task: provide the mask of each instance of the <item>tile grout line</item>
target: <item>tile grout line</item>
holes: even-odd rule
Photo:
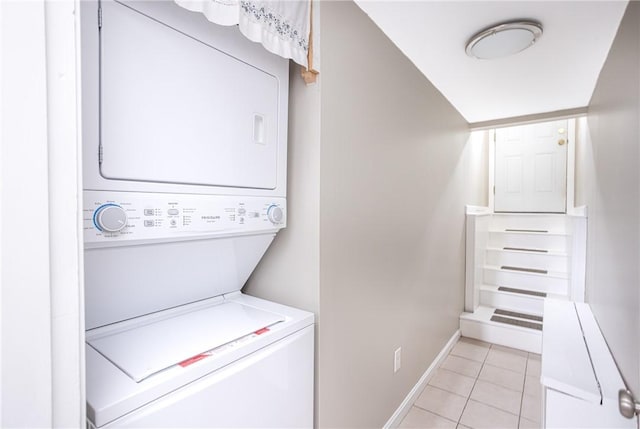
[[[418,409],[453,423],[457,426],[464,425],[460,422],[467,408],[473,392],[477,384],[480,379],[480,375],[486,365],[487,366],[517,374],[521,374],[509,368],[504,368],[487,362],[490,351],[494,348],[495,344],[489,343],[484,343],[488,345],[486,354],[481,362],[464,356],[453,354],[453,350],[448,353],[447,357],[453,357],[467,361],[481,364],[477,374],[473,379],[473,385],[467,397],[440,387],[429,384],[425,387],[430,387],[434,389],[466,399],[459,418],[455,421],[443,415],[417,405],[415,400],[412,406]],[[525,394],[525,387],[527,380],[527,373],[529,364],[529,360],[531,353],[526,352],[525,365],[523,377],[521,396],[521,401],[518,414],[515,414],[496,406],[482,402],[480,404],[517,417],[518,419],[516,428],[520,428],[520,421],[522,418],[522,411]],[[451,369],[445,368],[440,365],[436,370],[442,370],[465,377],[472,378],[466,374]],[[513,392],[517,391],[505,386],[486,380],[481,381]]]
[[[482,381],[485,383],[505,389],[514,392],[524,394],[524,383],[526,380],[526,362],[525,364],[525,370],[523,383],[523,388],[522,392],[515,390],[509,388],[492,382],[487,380],[480,380],[478,375],[478,380]],[[494,405],[483,402],[478,400],[473,400],[481,404],[499,411],[516,416],[519,420],[520,415]],[[485,362],[486,365],[496,368],[506,370],[517,374],[521,374],[519,372],[510,370],[511,369],[496,366]],[[527,361],[528,359],[528,352],[527,354]],[[491,347],[493,349],[493,343]],[[485,366],[483,363],[483,368]],[[521,403],[520,407],[523,405]],[[522,395],[521,400],[522,402]]]
[[[521,394],[521,402],[518,415],[493,405],[478,401],[476,402],[499,411],[510,414],[518,419],[516,428],[519,428],[524,391],[524,384],[526,381],[526,373],[528,364],[529,354],[528,351],[525,357],[525,366],[523,374],[523,382]],[[490,344],[489,349],[476,378],[473,386],[459,420],[457,424],[462,424],[460,420],[466,409],[469,401],[471,400],[471,394],[476,385],[483,368],[487,365],[519,374],[519,372],[493,365],[487,361],[490,350],[493,349],[495,344]],[[517,391],[508,388],[486,380],[480,380],[482,381],[517,393]]]
[[[424,388],[429,387],[457,396],[462,397],[460,398],[465,398],[464,396],[454,392],[449,391],[443,388],[434,385],[426,384],[428,385]],[[421,407],[417,406],[420,408],[423,408]],[[434,414],[438,414],[436,413],[434,413]],[[437,368],[440,369],[442,368]],[[432,412],[433,413],[431,410],[430,412]]]
[[[468,401],[471,394],[471,391],[466,398],[463,396],[445,389],[432,385],[428,384],[424,387],[431,387],[466,399],[465,406],[462,411],[460,417],[455,421],[448,418],[439,414],[416,405],[415,400],[412,406],[428,412],[443,418],[451,422],[456,424],[456,428],[460,423],[460,419]],[[443,368],[442,364],[436,369],[445,371],[450,372],[454,374],[470,378],[472,378],[464,374],[445,368]],[[459,356],[454,354],[453,355],[451,350],[447,356],[448,357],[453,356],[459,358],[471,361],[472,362],[478,362],[471,359],[469,359],[463,356]],[[484,364],[483,360],[480,370],[480,372]],[[474,381],[474,387],[477,379],[477,375]],[[457,345],[460,341],[458,339]],[[479,376],[479,371],[478,374]],[[473,386],[472,389],[473,391]]]
[[[448,417],[442,415],[435,412],[431,410],[429,410],[418,405],[414,402],[412,406],[440,417],[457,424],[457,422],[455,422]],[[464,398],[464,396],[456,394],[456,393],[448,391],[439,387],[427,384],[424,388],[430,387],[447,393],[450,394]],[[437,367],[439,368],[437,369],[445,369],[443,368]]]
[[[524,402],[525,388],[526,381],[527,377],[527,372],[529,361],[529,354],[531,353],[527,353],[527,357],[525,363],[525,368],[522,393],[521,397],[521,401],[518,418],[518,428],[520,429],[520,427],[522,416],[522,411]]]
[[[486,354],[482,362],[482,364],[479,371],[474,380],[474,383],[467,397],[467,399],[461,413],[459,419],[458,417],[457,425],[461,425],[461,419],[464,414],[464,413],[471,398],[471,396],[484,366],[490,351],[493,345],[491,344],[488,349]]]
[[[422,407],[416,404],[417,400],[413,402],[412,407],[414,407],[424,411],[442,418],[448,421],[456,424],[456,428],[459,424],[459,417],[457,421],[452,420],[447,417]],[[437,386],[427,383],[424,390],[428,387],[442,391],[459,397],[464,398],[468,401],[470,394],[466,397],[457,393],[453,392]],[[436,369],[452,373],[458,375],[466,377],[473,378],[469,376],[446,368],[443,368],[441,363]],[[451,356],[473,362],[478,362],[471,359],[469,359],[463,356],[453,355],[451,350],[447,356],[447,358]],[[458,340],[456,344],[461,341]],[[477,380],[477,376],[476,378],[474,380]],[[466,401],[465,406],[466,408]]]
[[[508,390],[512,392],[521,393],[524,391],[524,383],[523,385],[523,389],[522,391],[513,389],[514,388],[509,387],[490,381],[491,380],[482,379],[483,382],[495,386]],[[516,371],[510,370],[510,369],[497,366],[493,365],[489,363],[486,363],[486,367],[487,366],[494,368],[511,372],[518,375],[524,375],[524,378],[526,382],[526,373],[522,374]],[[482,369],[485,365],[483,364]],[[525,367],[525,372],[526,370],[526,365]],[[509,411],[503,410],[504,411],[508,412]],[[488,405],[490,404],[486,404],[484,405]],[[498,407],[493,407],[496,408]]]
[[[493,405],[489,404],[476,400],[474,400],[474,402],[501,412],[512,416],[519,417],[519,416],[511,412],[498,407]],[[525,419],[528,420],[530,419]]]
[[[420,407],[414,403],[413,406],[424,411],[445,419],[458,425],[463,425],[460,420],[466,410],[472,394],[479,380],[480,375],[485,366],[489,366],[495,368],[511,372],[515,374],[521,374],[520,372],[507,368],[500,367],[487,362],[490,351],[494,348],[494,344],[488,343],[487,352],[482,362],[479,370],[477,374],[474,378],[474,382],[457,422],[454,421],[433,411]],[[525,391],[524,393],[527,374],[529,355],[527,351],[525,358],[525,368],[522,374],[523,378],[521,394],[521,401],[518,414],[515,414],[496,406],[482,402],[478,402],[483,405],[514,416],[518,419],[516,428],[519,428]],[[437,386],[429,385],[432,388],[443,391],[456,396],[465,398],[464,396]],[[439,366],[438,369],[462,376],[472,378],[465,374]],[[487,380],[481,380],[484,382],[514,392],[518,391]],[[452,350],[447,356],[451,356],[472,362],[479,362],[464,356],[454,355]]]

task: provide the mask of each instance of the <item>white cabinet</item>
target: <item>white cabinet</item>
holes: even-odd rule
[[[617,391],[625,386],[588,304],[547,299],[545,303],[541,380],[544,388],[544,428],[637,428],[637,419],[625,419],[618,411]]]

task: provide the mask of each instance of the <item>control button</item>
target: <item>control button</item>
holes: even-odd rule
[[[144,215],[147,216],[153,216],[154,214],[154,209],[144,209]]]
[[[249,216],[252,218],[258,218],[260,217],[260,213],[256,212],[251,212]]]
[[[167,210],[168,215],[177,215],[179,214],[179,210],[177,209],[168,209],[168,212]]]
[[[283,218],[284,214],[281,208],[275,205],[271,205],[267,210],[267,216],[270,221],[274,224],[278,224],[281,223]]]
[[[147,227],[153,227],[154,225],[154,221],[152,220],[144,220],[144,226]]]
[[[93,219],[95,225],[100,231],[113,232],[118,232],[125,228],[127,223],[127,214],[123,208],[115,204],[106,204],[99,207],[94,213]]]
[[[246,214],[246,209],[244,208],[239,208],[238,211],[238,215],[240,215],[241,216]]]
[[[177,225],[177,221],[175,219],[171,219],[170,224],[171,226],[175,226]]]

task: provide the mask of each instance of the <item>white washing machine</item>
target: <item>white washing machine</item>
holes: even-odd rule
[[[288,63],[241,37],[236,28],[217,27],[202,17],[165,1],[81,2],[83,105],[86,370],[88,424],[93,427],[311,427],[313,423],[313,314],[243,294],[240,290],[278,232],[286,223],[286,144]]]

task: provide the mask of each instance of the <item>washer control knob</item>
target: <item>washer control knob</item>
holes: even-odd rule
[[[276,205],[272,205],[268,208],[267,212],[267,216],[269,220],[270,221],[274,224],[279,224],[283,221],[284,214],[281,208]]]
[[[127,223],[127,214],[123,208],[115,204],[106,204],[99,207],[94,214],[94,223],[99,230],[113,233],[118,232],[125,228]]]

